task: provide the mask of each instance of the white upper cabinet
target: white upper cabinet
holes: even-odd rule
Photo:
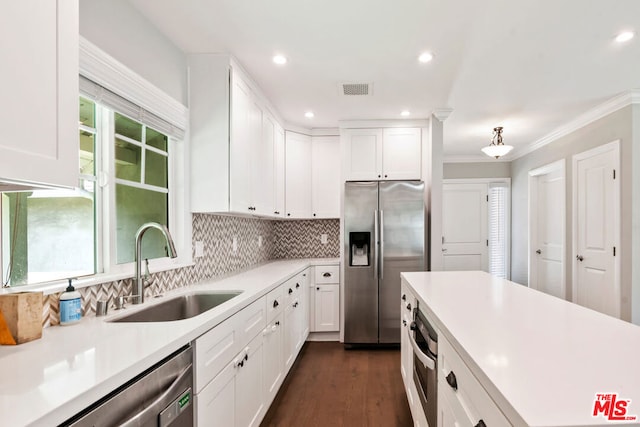
[[[280,125],[276,124],[275,135],[275,207],[274,216],[279,217],[285,217],[285,135],[284,130]]]
[[[285,132],[286,164],[286,192],[285,196],[286,214],[286,218],[312,218],[311,193],[311,137],[294,132]]]
[[[191,204],[193,212],[231,212],[252,214],[264,216],[284,216],[284,144],[282,128],[269,110],[267,102],[257,91],[247,76],[243,74],[236,63],[227,55],[205,54],[189,55],[191,138]]]
[[[386,128],[384,129],[347,129],[342,132],[345,180],[351,181],[366,180],[398,180],[421,179],[421,128]]]
[[[338,136],[313,136],[311,144],[312,174],[311,192],[312,198],[312,218],[340,218],[340,140]]]
[[[383,179],[394,180],[399,180],[420,179],[421,175],[421,128],[387,128],[383,130],[382,147],[382,171]]]
[[[343,142],[345,149],[344,153],[345,175],[346,180],[377,180],[382,179],[382,142],[383,134],[382,129],[348,129],[342,133]]]
[[[79,165],[78,151],[78,59],[79,33],[77,0],[51,1],[23,0],[3,3],[0,19],[0,53],[4,66],[0,67],[0,92],[4,101],[0,119],[0,179],[72,187],[78,185]]]

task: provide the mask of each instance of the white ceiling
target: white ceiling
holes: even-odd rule
[[[227,52],[234,55],[259,85],[283,118],[289,123],[309,128],[338,126],[338,120],[399,118],[403,108],[411,111],[411,118],[427,118],[435,109],[452,108],[453,112],[445,122],[445,155],[450,156],[475,155],[484,160],[478,150],[489,143],[493,126],[504,126],[504,142],[516,146],[512,156],[574,118],[620,93],[640,87],[640,36],[625,44],[614,43],[614,36],[623,30],[640,31],[640,0],[634,0],[398,0],[180,0],[129,0],[184,52]],[[340,97],[337,87],[340,82],[373,82],[374,96]],[[428,64],[418,63],[417,56],[424,51],[432,51],[436,58]],[[283,53],[290,61],[284,66],[275,66],[270,58],[277,53]],[[308,110],[315,112],[315,119],[306,119],[303,113]]]

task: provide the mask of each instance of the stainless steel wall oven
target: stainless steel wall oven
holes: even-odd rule
[[[435,330],[430,324],[422,312],[421,312],[417,306],[414,310],[414,320],[411,325],[411,330],[409,333],[409,340],[412,346],[414,355],[413,372],[414,382],[429,426],[437,426],[437,355],[438,353],[437,334]]]

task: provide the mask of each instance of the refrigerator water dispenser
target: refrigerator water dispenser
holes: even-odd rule
[[[350,254],[350,266],[370,266],[370,248],[371,232],[349,232]]]

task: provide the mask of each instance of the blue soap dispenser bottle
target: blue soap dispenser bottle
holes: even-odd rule
[[[60,323],[62,325],[67,325],[76,323],[82,318],[82,310],[81,295],[72,285],[72,279],[68,279],[69,284],[64,293],[61,294],[59,303]]]

